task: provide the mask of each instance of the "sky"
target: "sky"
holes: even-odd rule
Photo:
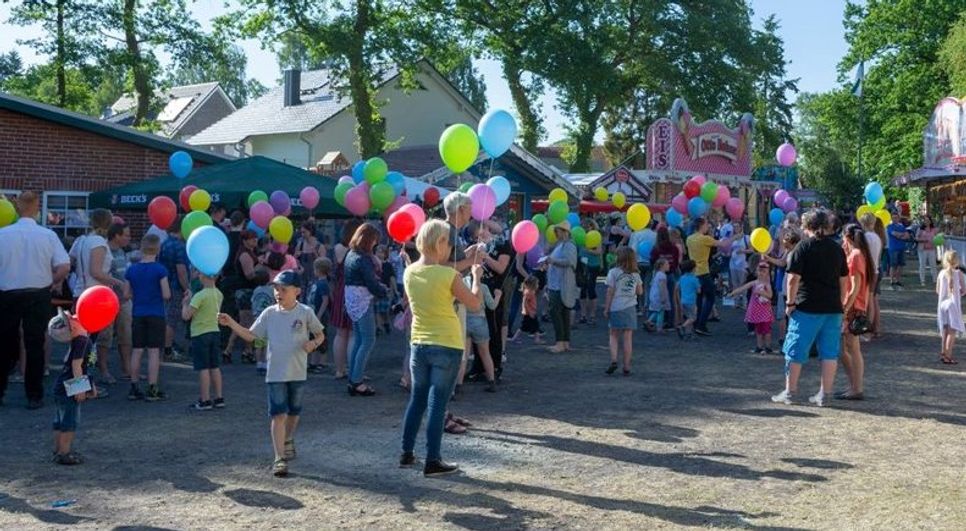
[[[847,50],[842,27],[842,16],[846,0],[815,0],[808,2],[793,0],[751,0],[756,28],[760,26],[762,19],[775,13],[781,25],[780,34],[784,40],[786,57],[790,62],[788,69],[791,78],[800,78],[799,89],[804,92],[818,92],[838,87],[836,65]],[[256,40],[239,43],[248,56],[248,75],[257,79],[266,86],[274,86],[281,75],[274,54],[261,48]],[[508,88],[497,61],[483,59],[476,63],[485,80],[489,107],[514,110]],[[43,60],[32,53],[28,47],[18,45],[17,40],[37,36],[40,32],[35,28],[23,28],[6,23],[10,9],[9,4],[0,4],[0,18],[4,28],[0,35],[0,53],[16,48],[28,65]],[[548,135],[543,143],[551,143],[563,138],[568,120],[557,108],[556,94],[550,89],[541,101]],[[191,5],[196,18],[206,27],[212,18],[225,12],[224,0],[196,0]],[[714,117],[697,117],[702,120]]]

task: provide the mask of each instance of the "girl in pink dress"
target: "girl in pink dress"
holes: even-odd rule
[[[755,330],[757,344],[753,352],[757,354],[770,354],[774,353],[771,347],[771,330],[774,319],[774,313],[772,303],[773,294],[770,280],[769,265],[765,262],[759,262],[757,269],[757,278],[732,291],[728,296],[733,297],[750,289],[753,291],[746,311],[745,322],[753,325]]]

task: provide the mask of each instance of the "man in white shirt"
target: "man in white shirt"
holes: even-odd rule
[[[20,218],[16,223],[0,230],[0,406],[6,390],[9,372],[18,360],[22,327],[26,356],[24,375],[28,409],[39,409],[43,404],[44,343],[48,321],[52,315],[51,286],[60,284],[69,273],[70,260],[62,244],[53,231],[38,225],[36,221],[40,208],[39,196],[32,192],[23,192],[17,201]]]

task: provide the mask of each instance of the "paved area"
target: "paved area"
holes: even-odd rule
[[[576,352],[560,356],[532,346],[513,347],[503,383],[495,396],[472,384],[451,408],[475,423],[469,434],[444,438],[444,456],[462,465],[464,474],[446,479],[425,479],[418,472],[396,468],[400,422],[407,395],[395,386],[404,345],[400,336],[380,340],[369,371],[380,393],[374,398],[349,398],[343,384],[326,375],[312,376],[299,436],[299,456],[288,479],[273,479],[264,386],[249,365],[226,368],[227,410],[190,413],[185,406],[196,396],[194,375],[188,366],[166,365],[162,371],[170,399],[160,403],[128,402],[121,384],[109,398],[85,405],[76,448],[88,457],[88,464],[70,468],[49,464],[51,406],[34,412],[24,410],[22,391],[15,387],[0,414],[0,528],[163,529],[234,528],[454,528],[477,529],[558,528],[629,529],[695,527],[800,529],[962,529],[966,523],[966,369],[939,365],[934,293],[917,287],[883,294],[885,338],[862,346],[867,356],[867,400],[823,408],[774,405],[767,398],[782,387],[782,358],[753,355],[738,312],[727,308],[712,337],[685,343],[673,335],[635,335],[635,372],[629,377],[604,375],[607,359],[605,328],[582,328],[575,332]],[[802,393],[818,388],[817,363],[806,367]],[[59,500],[77,500],[67,507],[51,507]]]

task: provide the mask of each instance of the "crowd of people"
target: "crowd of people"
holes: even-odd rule
[[[504,219],[471,220],[471,198],[457,191],[446,195],[441,218],[424,222],[415,240],[399,245],[389,240],[379,222],[345,220],[334,244],[321,236],[314,219],[304,221],[294,242],[282,244],[246,228],[245,214],[214,206],[210,217],[228,236],[231,254],[220,275],[203,275],[190,265],[178,220],[165,230],[152,226],[138,242],[132,242],[131,227],[105,209],[90,211],[90,232],[66,243],[35,221],[40,209],[38,195],[27,191],[17,198],[20,220],[0,231],[0,334],[6,339],[0,346],[0,405],[11,375],[23,374],[28,409],[42,408],[52,339],[70,344],[52,394],[56,406],[54,462],[79,464],[84,458],[71,448],[81,401],[108,396],[117,381],[126,381],[128,400],[165,400],[160,361],[191,362],[198,375],[198,396],[189,407],[198,411],[225,408],[223,363],[250,363],[265,377],[275,476],[284,476],[296,454],[295,437],[309,374],[332,372],[352,397],[371,397],[378,392],[365,371],[379,336],[405,334],[411,347],[402,357],[399,385],[411,393],[402,427],[400,467],[416,466],[415,441],[423,416],[427,416],[424,474],[432,477],[459,469],[441,458],[442,433],[464,433],[470,424],[450,410],[450,397],[462,395],[464,382],[481,381],[486,392],[497,392],[507,362],[509,344],[529,339],[542,344],[546,321],[553,327],[549,351],[560,356],[571,350],[573,329],[596,326],[601,313],[609,330],[610,361],[605,374],[631,375],[635,331],[677,334],[683,342],[709,336],[726,307],[743,311],[755,353],[785,355],[785,388],[771,399],[786,404],[795,402],[800,374],[810,356],[820,358],[821,386],[807,401],[821,407],[830,399],[864,399],[863,343],[880,335],[879,300],[882,279],[888,277],[894,290],[900,288],[907,245],[916,245],[923,284],[927,268],[937,287],[942,363],[955,364],[954,341],[964,328],[959,298],[966,293],[966,281],[955,252],[946,251],[936,273],[935,225],[927,218],[911,229],[897,215],[888,227],[871,213],[857,220],[821,209],[788,214],[782,224],[771,228],[774,245],[764,254],[752,250],[744,220],[697,218],[684,230],[655,220],[639,232],[628,230],[620,213],[580,219],[585,232],[605,228],[606,240],[596,247],[578,246],[568,221],[554,225],[552,235],[524,254],[514,251]],[[71,311],[75,296],[95,285],[115,290],[121,307],[112,325],[91,335]],[[840,362],[849,384],[837,393],[832,386]],[[147,360],[146,387],[142,386],[142,358]],[[86,376],[92,385],[76,391]]]

